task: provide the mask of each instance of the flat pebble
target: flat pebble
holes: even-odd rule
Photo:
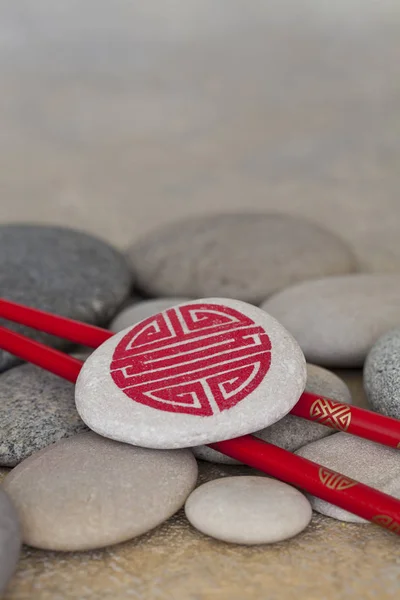
[[[114,332],[119,332],[138,323],[143,320],[165,310],[186,302],[190,300],[190,298],[156,298],[158,299],[147,300],[139,302],[128,307],[116,316],[110,325],[109,329]]]
[[[20,530],[16,511],[8,495],[0,487],[0,596],[4,591],[7,584],[14,573],[19,557],[21,543],[20,538]]]
[[[3,486],[15,504],[20,518],[23,540],[26,544],[43,549],[69,551],[92,549],[114,544],[136,537],[152,529],[166,520],[181,507],[196,484],[197,476],[197,465],[192,453],[187,450],[157,451],[130,446],[101,437],[92,432],[77,435],[44,449],[22,462],[4,479]]]
[[[238,476],[236,477],[226,477],[203,484],[190,495],[185,504],[186,515],[190,523],[201,532],[222,541],[239,544],[250,545],[278,542],[293,537],[306,528],[313,516],[310,504],[306,497],[295,488],[277,480],[265,477],[249,476]]]
[[[257,437],[292,452],[307,444],[332,434],[335,430],[318,423],[312,422],[289,414],[274,424],[254,434]],[[311,364],[307,364],[307,375],[306,390],[312,393],[330,398],[345,403],[352,404],[352,397],[349,389],[343,380],[333,373],[321,367]],[[228,464],[241,464],[240,462],[206,446],[191,448],[196,457],[207,461]]]
[[[340,432],[321,440],[312,443],[298,450],[296,454],[318,463],[323,466],[400,499],[400,466],[399,451],[346,433]],[[321,499],[311,496],[310,500],[314,510],[330,517],[343,521],[358,523],[366,523],[364,519]]]
[[[367,357],[364,368],[363,376],[364,388],[369,401],[373,409],[378,412],[388,416],[400,419],[400,328],[396,328],[380,338],[372,348]]]
[[[60,227],[33,225],[1,225],[0,230],[0,296],[37,308],[86,322],[103,325],[108,323],[129,293],[133,279],[130,269],[123,255],[105,242],[82,232]],[[58,348],[68,348],[68,343],[63,340],[7,322],[8,327]],[[0,349],[0,372],[21,361]]]
[[[266,214],[253,213],[214,214],[187,218],[186,220],[174,222],[147,234],[144,238],[132,244],[127,253],[136,275],[138,288],[151,296],[181,296],[198,297],[213,296],[230,297],[258,304],[269,295],[295,282],[326,275],[353,272],[356,267],[353,254],[342,240],[332,233],[308,221],[281,214]]]
[[[74,384],[30,364],[26,364],[12,369],[0,375],[0,465],[10,467],[14,466],[35,452],[65,437],[87,430],[87,426],[81,419],[76,409],[74,397]]]
[[[260,429],[277,421],[290,411],[304,390],[306,375],[304,356],[295,341],[277,321],[258,308],[235,300],[212,298],[192,301],[159,314],[115,335],[95,351],[87,360],[80,373],[76,387],[76,406],[83,420],[91,429],[104,436],[143,447],[166,448],[188,447],[231,438]]]
[[[302,283],[291,287],[275,295],[262,304],[262,308],[277,319],[289,330],[299,343],[308,361],[329,367],[362,367],[368,352],[380,336],[400,323],[400,275],[391,275],[358,274],[338,277],[331,277]]]

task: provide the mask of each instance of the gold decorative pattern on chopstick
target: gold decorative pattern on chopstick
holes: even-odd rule
[[[396,533],[400,533],[400,523],[395,521],[392,517],[385,515],[378,515],[374,517],[373,516],[372,522],[373,522],[378,525],[387,529],[392,532]]]
[[[323,467],[319,467],[319,478],[323,485],[324,485],[330,489],[340,491],[353,487],[359,483],[345,476],[335,472]]]
[[[329,426],[335,429],[343,431],[347,431],[351,422],[351,407],[345,404],[334,402],[324,398],[319,398],[312,403],[310,410],[310,418],[324,425]]]

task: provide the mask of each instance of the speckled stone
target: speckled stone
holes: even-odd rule
[[[298,450],[296,454],[381,491],[400,499],[400,462],[399,451],[365,439],[341,432],[326,438],[312,443]],[[339,520],[357,523],[366,523],[364,519],[318,498],[311,496],[310,499],[313,509],[325,515]]]
[[[12,369],[0,375],[0,465],[12,467],[35,452],[65,437],[87,430],[87,426],[81,419],[76,409],[74,397],[74,385],[67,381],[33,365],[27,364]]]
[[[372,408],[376,411],[385,415],[400,419],[400,328],[396,328],[383,336],[379,339],[369,352],[364,366],[363,379],[365,391]]]
[[[20,530],[16,511],[9,497],[0,486],[0,596],[14,572],[18,561],[21,543],[20,538]]]
[[[174,222],[147,234],[144,238],[132,244],[128,251],[129,259],[136,274],[138,288],[153,296],[182,296],[196,297],[213,296],[230,297],[257,304],[273,293],[297,281],[332,274],[346,273],[355,270],[355,260],[347,245],[332,233],[308,221],[280,214],[248,213],[233,213],[191,217],[185,220]]]
[[[87,360],[78,377],[75,396],[78,412],[90,428],[101,435],[139,446],[163,449],[186,447],[227,439],[262,429],[286,415],[297,402],[305,387],[306,371],[304,357],[293,337],[274,319],[258,308],[242,302],[230,299],[212,298],[192,301],[159,315],[115,335],[98,348]]]
[[[135,447],[110,440],[88,431],[72,437],[40,451],[17,466],[3,481],[4,488],[16,506],[20,518],[23,540],[26,544],[39,548],[55,550],[83,550],[101,547],[128,540],[147,532],[166,520],[181,507],[196,484],[197,476],[197,465],[192,453],[187,450],[159,451]]]
[[[110,325],[109,329],[114,332],[119,332],[131,326],[136,324],[142,320],[175,306],[186,302],[190,300],[190,298],[156,298],[158,299],[145,300],[132,305],[125,309],[117,315]]]
[[[331,277],[302,283],[291,287],[275,295],[262,304],[262,308],[281,322],[294,336],[299,343],[308,361],[329,367],[362,367],[368,352],[380,336],[400,323],[400,275],[366,274],[357,274],[338,277]]]
[[[85,233],[60,227],[33,225],[1,225],[0,230],[0,296],[37,308],[90,323],[104,325],[108,323],[129,293],[132,283],[133,277],[123,255],[103,241]],[[16,325],[11,325],[7,321],[7,326],[59,348],[65,348],[69,345],[63,340]],[[0,371],[11,367],[21,361],[0,349]]]
[[[293,537],[305,529],[311,520],[312,512],[310,504],[306,497],[296,489],[282,482],[265,477],[249,476],[239,476],[219,479],[202,485],[191,494],[185,503],[185,513],[191,524],[202,533],[226,542],[248,545],[263,544],[281,541]]]
[[[274,424],[254,434],[255,436],[289,451],[293,452],[304,445],[332,434],[334,430],[323,425],[300,418],[289,414]],[[311,364],[307,364],[307,375],[306,390],[312,393],[334,399],[344,403],[352,404],[352,397],[349,389],[344,381],[333,373],[321,367]],[[207,461],[228,464],[242,464],[235,460],[207,446],[199,446],[192,449],[196,457]]]

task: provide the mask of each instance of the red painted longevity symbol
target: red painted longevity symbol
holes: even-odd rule
[[[209,416],[233,407],[257,388],[264,378],[269,369],[271,361],[271,343],[264,329],[239,311],[217,304],[199,304],[186,305],[170,309],[140,323],[127,334],[116,347],[110,367],[112,377],[117,386],[132,400],[159,410],[203,416]]]

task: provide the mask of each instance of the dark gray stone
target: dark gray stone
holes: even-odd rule
[[[137,276],[138,289],[151,296],[228,297],[258,304],[271,294],[295,282],[326,275],[351,272],[356,269],[355,259],[347,245],[332,233],[308,221],[280,214],[246,213],[198,216],[172,223],[154,231],[132,245],[128,251],[129,258]]]
[[[0,297],[8,299],[34,307],[93,324],[106,325],[116,313],[130,291],[133,279],[131,272],[123,255],[103,241],[85,233],[69,229],[36,225],[2,225],[0,229]],[[10,328],[58,348],[68,348],[66,341],[7,322]],[[0,372],[11,367],[21,361],[0,349]]]
[[[13,467],[35,452],[63,438],[88,429],[79,416],[75,406],[73,384],[35,366],[27,364],[13,368],[0,376],[0,465],[9,467]]]
[[[20,538],[20,529],[16,511],[8,495],[0,487],[0,595],[2,594],[15,570],[19,556],[21,543]]]
[[[400,419],[400,328],[396,328],[380,338],[372,348],[367,357],[364,368],[363,378],[365,391],[372,408],[376,411],[385,415]]]

